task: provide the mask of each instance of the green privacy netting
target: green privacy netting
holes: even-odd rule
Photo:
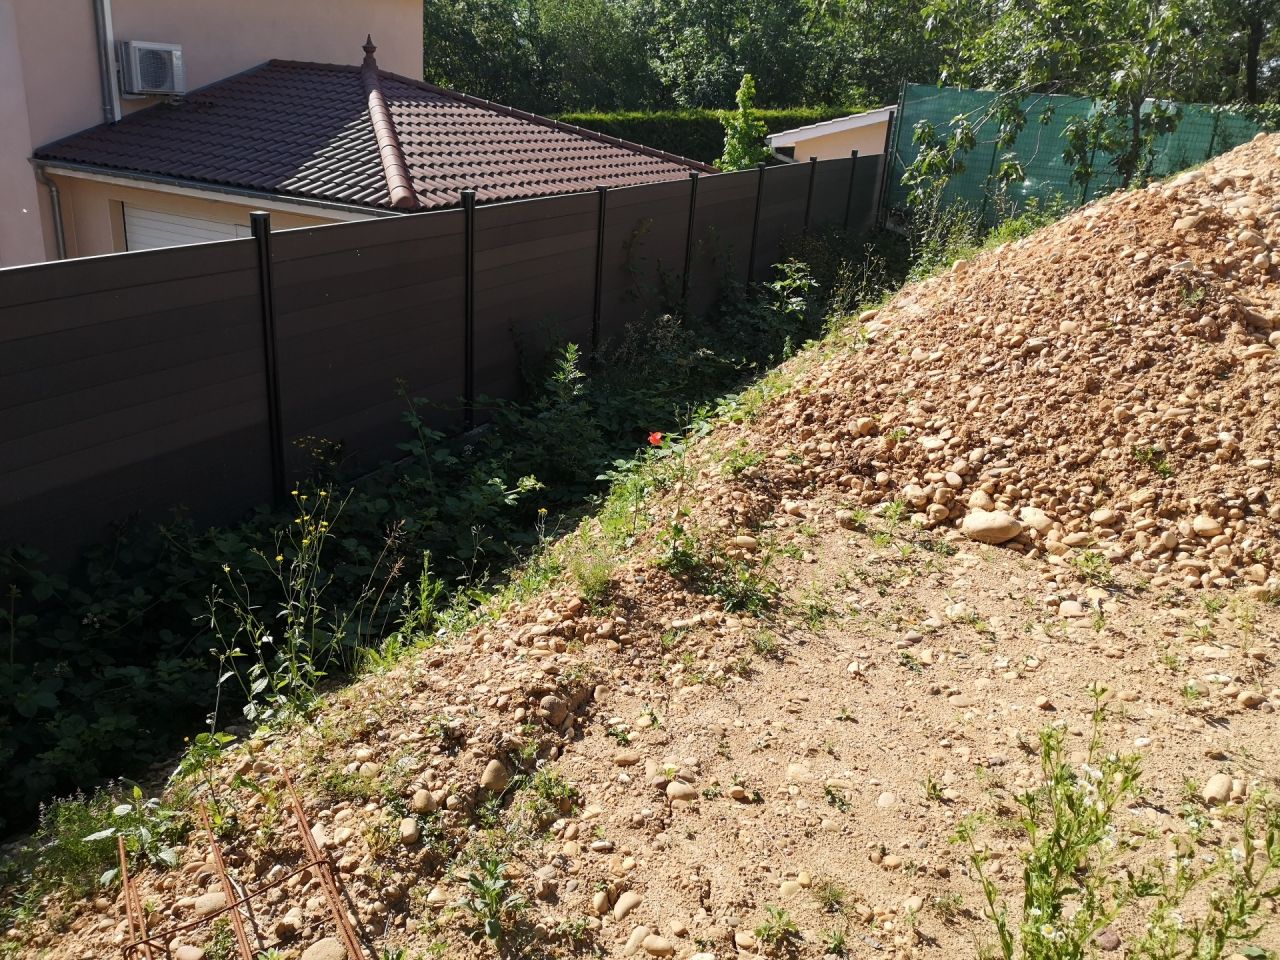
[[[1033,198],[1044,204],[1059,199],[1073,207],[1118,188],[1121,179],[1100,155],[1094,162],[1095,173],[1086,185],[1072,181],[1072,169],[1064,160],[1064,130],[1074,117],[1090,115],[1094,104],[1087,98],[1057,95],[1033,95],[1022,101],[1029,120],[1009,151],[997,149],[993,123],[979,131],[976,146],[965,158],[965,169],[951,178],[942,195],[943,205],[963,201],[985,221],[992,222],[1002,214],[1015,212]],[[975,120],[996,97],[994,92],[909,84],[904,87],[893,134],[892,171],[887,199],[889,208],[905,206],[909,189],[900,182],[907,167],[916,159],[918,148],[911,138],[917,122],[927,119],[944,135],[954,118],[964,114]],[[1208,160],[1253,138],[1261,127],[1237,113],[1198,104],[1183,104],[1181,120],[1174,131],[1156,139],[1154,175],[1159,177]],[[993,176],[1006,152],[1014,153],[1022,165],[1026,180],[1009,185],[1000,201],[992,198]],[[1052,107],[1048,121],[1040,122],[1046,107]]]

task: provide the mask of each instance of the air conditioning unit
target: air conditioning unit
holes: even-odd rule
[[[186,81],[181,44],[140,41],[123,41],[120,46],[120,66],[123,92],[133,95],[180,95],[186,93]]]

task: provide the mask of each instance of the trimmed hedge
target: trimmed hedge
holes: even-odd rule
[[[703,109],[648,111],[588,112],[560,114],[556,119],[595,131],[707,163],[714,163],[723,154],[724,130],[717,110]],[[849,115],[867,108],[828,106],[782,109],[760,109],[757,113],[771,133]]]

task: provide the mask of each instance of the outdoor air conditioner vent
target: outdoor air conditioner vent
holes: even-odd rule
[[[120,66],[122,75],[122,86],[125,93],[135,95],[180,95],[186,93],[186,81],[181,44],[140,41],[126,41],[121,44]]]

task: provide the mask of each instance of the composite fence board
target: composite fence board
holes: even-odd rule
[[[854,178],[854,189],[848,227],[851,232],[864,232],[870,230],[874,224],[878,208],[877,204],[885,168],[885,158],[882,154],[864,158],[860,157],[856,166]]]
[[[282,415],[288,470],[295,477],[310,466],[301,442],[309,437],[337,444],[345,465],[362,469],[397,454],[397,444],[410,437],[402,418],[409,406],[400,391],[433,404],[424,414],[435,426],[452,426],[458,422],[456,398],[462,391],[462,214],[456,210],[409,217],[273,232],[271,249]]]
[[[803,229],[811,166],[806,162],[773,166],[764,170],[763,199],[760,210],[759,233],[756,244],[755,278],[766,279],[770,267],[778,261],[786,240]]]
[[[746,282],[758,173],[755,169],[705,177],[699,181],[694,224],[694,245],[689,298],[690,311],[701,313],[716,299],[726,281]]]
[[[463,209],[272,232],[268,273],[259,273],[258,239],[237,239],[0,270],[0,543],[32,542],[68,565],[80,547],[102,540],[110,523],[138,514],[153,520],[182,505],[200,522],[226,522],[270,498],[273,487],[263,280],[269,275],[284,445],[292,477],[312,465],[294,442],[314,437],[339,443],[347,466],[366,467],[397,454],[396,444],[409,437],[402,391],[430,401],[425,418],[436,427],[461,426],[466,375],[466,253]],[[688,279],[688,309],[703,312],[729,281],[746,281],[760,171],[701,176],[691,217],[692,182],[682,180],[607,190],[603,235],[599,229],[599,192],[478,206],[474,223],[474,384],[477,395],[517,398],[530,368],[556,342],[591,344],[599,268],[601,340],[618,337],[628,323],[671,307]],[[850,159],[822,161],[813,170],[811,226],[841,223],[849,196],[852,229],[872,224],[884,158],[859,158],[850,196]],[[765,171],[756,276],[776,260],[783,237],[803,227],[812,168],[804,163]],[[688,252],[691,276],[681,277]]]
[[[686,179],[613,189],[608,192],[604,248],[601,341],[615,339],[623,334],[627,325],[672,309],[680,296],[688,222],[691,185]]]
[[[264,383],[254,244],[250,239],[32,266],[0,272],[0,465],[0,541],[32,541],[58,556],[101,538],[108,524],[140,511],[151,519],[180,504],[201,520],[220,519],[266,497],[269,491]]]
[[[522,371],[556,341],[574,342],[588,349],[591,337],[597,232],[598,199],[594,192],[480,206],[476,209],[475,380],[477,395],[505,399],[519,398],[523,385]]]
[[[849,198],[850,176],[854,166],[853,158],[841,158],[820,162],[816,167],[810,228],[817,229],[830,226],[843,226],[846,204]],[[867,158],[868,162],[874,158]]]

